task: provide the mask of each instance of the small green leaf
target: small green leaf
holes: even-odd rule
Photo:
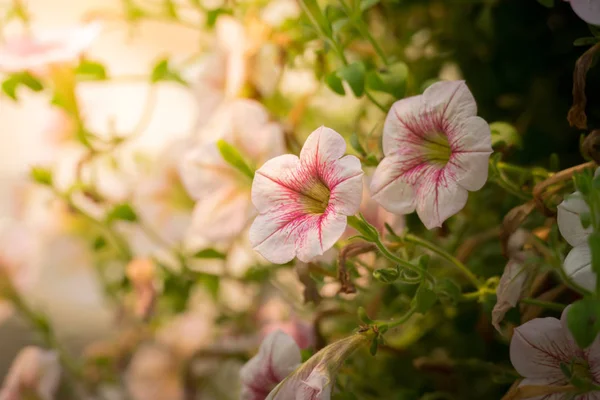
[[[107,215],[106,219],[108,224],[109,223],[120,220],[121,221],[135,222],[138,219],[136,213],[130,205],[126,203],[122,203],[115,206]]]
[[[310,14],[314,20],[315,20],[319,27],[327,37],[331,37],[332,30],[328,20],[325,16],[319,5],[317,0],[300,0],[300,3],[306,13]]]
[[[357,151],[360,155],[365,156],[367,155],[366,151],[360,142],[360,141],[356,132],[353,132],[351,136],[350,137],[350,143],[353,149]]]
[[[539,3],[548,8],[550,8],[554,7],[554,0],[538,0],[538,4]]]
[[[105,67],[101,63],[92,61],[84,60],[79,65],[76,70],[76,74],[82,78],[82,79],[94,81],[107,80],[107,75]]]
[[[583,349],[587,348],[595,339],[600,331],[600,300],[588,298],[576,302],[571,305],[568,311],[567,318],[567,324],[570,331],[578,345]]]
[[[228,15],[232,13],[230,9],[222,8],[215,8],[217,9],[213,9],[206,12],[206,26],[209,28],[213,28],[215,25],[217,20],[220,15]]]
[[[165,14],[169,17],[173,19],[177,19],[178,18],[177,7],[175,3],[171,0],[164,0],[164,6]]]
[[[204,286],[214,299],[218,298],[220,286],[220,280],[218,276],[210,274],[200,273],[199,272],[197,281],[200,285]]]
[[[376,337],[372,340],[370,348],[370,354],[373,356],[375,356],[377,352],[378,348],[378,341]]]
[[[254,177],[254,170],[247,165],[242,156],[237,149],[225,141],[221,139],[217,143],[218,148],[222,156],[225,161],[245,175],[253,179]]]
[[[18,99],[16,92],[19,86],[23,85],[27,87],[34,92],[38,92],[43,90],[43,86],[41,82],[31,74],[27,72],[20,72],[10,75],[2,84],[2,90],[7,96],[16,101]]]
[[[360,3],[360,10],[363,12],[373,7],[379,3],[380,3],[380,0],[361,0]]]
[[[92,245],[93,250],[96,251],[103,249],[105,246],[106,248],[107,243],[106,239],[102,236],[98,236],[94,241]]]
[[[495,148],[501,147],[510,148],[514,147],[518,148],[522,148],[522,140],[521,136],[518,132],[514,126],[506,122],[498,121],[490,124],[490,128],[492,140],[492,146]]]
[[[573,43],[574,46],[584,46],[593,45],[597,43],[598,42],[598,38],[594,37],[583,37],[575,40]]]
[[[214,249],[208,248],[210,249],[204,249],[199,251],[193,255],[194,258],[207,259],[225,259],[226,255]]]
[[[368,325],[372,324],[374,321],[369,318],[364,307],[359,307],[357,313],[358,311],[358,316],[360,321],[365,324]]]
[[[358,97],[362,96],[364,92],[365,80],[365,76],[366,72],[364,64],[360,62],[355,62],[341,68],[337,70],[337,75],[344,80],[349,84],[355,96]]]
[[[389,66],[385,69],[377,71],[370,71],[367,77],[367,86],[373,90],[388,93],[398,99],[404,97],[406,89],[406,83],[409,72],[408,68],[405,63],[399,62]]]
[[[423,285],[420,285],[412,301],[412,306],[415,307],[417,312],[424,314],[436,304],[437,300],[437,296],[435,292]]]
[[[181,84],[187,86],[187,83],[181,76],[177,71],[172,70],[167,59],[163,59],[158,62],[153,69],[151,76],[151,82],[156,83],[162,81],[173,81]]]
[[[37,183],[48,186],[52,186],[53,182],[53,178],[52,173],[49,169],[41,167],[32,167],[30,173],[31,178]]]
[[[400,271],[398,265],[394,268],[383,268],[377,269],[373,271],[373,277],[383,283],[387,283],[387,284],[395,282],[400,276]]]
[[[340,95],[345,95],[345,90],[342,83],[342,80],[333,72],[334,73],[330,73],[325,76],[325,82],[326,84],[331,90]]]

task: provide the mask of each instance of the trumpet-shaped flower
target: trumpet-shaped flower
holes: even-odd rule
[[[255,250],[272,263],[286,263],[296,256],[302,261],[307,262],[331,248],[342,235],[347,225],[347,218],[358,211],[362,196],[362,171],[360,162],[355,156],[343,156],[346,151],[346,143],[338,133],[326,127],[320,127],[309,136],[304,145],[299,158],[294,155],[283,155],[268,161],[256,172],[252,187],[252,200],[259,213],[250,230],[250,241]]]
[[[53,400],[59,385],[61,372],[58,355],[53,351],[48,351],[37,347],[29,346],[20,351],[13,363],[4,381],[2,389],[0,391],[0,400],[11,400],[27,398],[34,398],[42,400]]]
[[[258,354],[253,358],[241,369],[240,374],[242,385],[241,400],[264,400],[271,391],[276,386],[299,366],[302,360],[300,350],[294,339],[281,331],[278,330],[271,333],[265,338],[260,347]]]
[[[600,2],[592,0],[564,0],[569,2],[574,12],[583,20],[588,23],[592,25],[600,25]]]
[[[256,213],[251,201],[251,179],[225,161],[215,141],[222,139],[236,148],[249,163],[259,166],[270,158],[283,153],[284,146],[282,128],[277,124],[269,121],[269,115],[262,105],[254,101],[246,100],[236,100],[220,110],[204,129],[212,135],[212,141],[205,145],[201,145],[188,153],[181,164],[180,173],[185,187],[196,203],[193,213],[190,235],[214,241],[231,239],[241,233]]]
[[[591,267],[591,252],[588,243],[588,237],[592,231],[592,227],[584,228],[581,222],[580,215],[583,213],[589,213],[589,207],[579,192],[575,192],[563,201],[558,207],[557,221],[560,232],[565,239],[573,248],[564,260],[563,269],[576,283],[585,288],[592,291],[595,289],[596,281],[596,276]],[[595,172],[598,174],[600,169]]]
[[[510,345],[510,355],[511,361],[517,372],[525,378],[519,386],[560,386],[568,384],[569,380],[562,371],[561,364],[572,366],[574,373],[590,379],[597,384],[600,383],[600,339],[596,339],[591,346],[584,350],[580,349],[576,344],[567,326],[566,319],[568,308],[563,312],[560,320],[553,318],[537,318],[527,322],[515,329]],[[557,393],[542,397],[535,397],[535,399],[556,400],[563,399],[564,393]],[[599,399],[598,393],[594,392],[575,397],[575,399],[583,400]]]
[[[26,70],[37,72],[49,65],[71,61],[80,56],[100,33],[101,27],[100,23],[90,23],[86,25],[56,31],[42,32],[27,36],[9,38],[4,47],[0,49],[0,69],[9,72],[14,72]]]
[[[371,184],[374,199],[389,211],[398,214],[406,214],[415,211],[428,229],[440,226],[448,218],[462,209],[466,203],[469,191],[479,190],[486,182],[488,174],[488,159],[492,152],[490,128],[486,121],[476,115],[477,109],[473,96],[463,81],[446,81],[433,84],[422,95],[400,100],[393,105],[386,119],[383,135],[383,150],[385,156],[377,168]]]

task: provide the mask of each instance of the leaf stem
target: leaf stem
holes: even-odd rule
[[[553,302],[545,301],[532,298],[525,298],[520,300],[521,303],[537,306],[552,310],[561,312],[565,309],[565,305]]]

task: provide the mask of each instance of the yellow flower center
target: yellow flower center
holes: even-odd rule
[[[452,152],[447,136],[439,132],[435,132],[424,138],[424,142],[422,146],[424,150],[424,155],[427,161],[431,163],[438,164],[443,166],[447,164],[450,159]]]
[[[304,191],[300,201],[303,205],[306,212],[312,214],[323,214],[328,206],[330,197],[330,190],[320,179],[316,179],[308,185],[308,189]]]

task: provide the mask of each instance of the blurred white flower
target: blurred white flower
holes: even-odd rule
[[[0,391],[0,400],[17,400],[31,397],[42,400],[53,400],[60,383],[61,369],[58,355],[53,351],[49,351],[33,346],[28,346],[21,350],[13,362]]]
[[[43,74],[45,68],[51,65],[73,61],[83,53],[100,33],[101,25],[97,22],[84,25],[54,31],[40,32],[35,32],[29,35],[24,35],[7,38],[5,45],[0,50],[0,70],[7,72],[14,72],[26,70]]]
[[[176,360],[173,355],[168,349],[156,344],[147,344],[141,346],[135,353],[129,365],[125,375],[125,379],[128,391],[134,400],[182,400],[184,397],[184,388],[178,372],[178,366]]]
[[[256,213],[251,201],[251,190],[252,180],[226,162],[218,149],[216,141],[222,139],[237,149],[245,159],[254,167],[258,167],[271,158],[284,152],[283,129],[277,124],[269,121],[269,116],[266,110],[260,103],[249,100],[235,100],[219,110],[203,130],[205,137],[211,137],[211,142],[193,149],[182,161],[180,172],[184,184],[188,192],[197,202],[194,209],[192,225],[189,235],[203,237],[211,241],[226,240],[236,237],[242,232]]]

